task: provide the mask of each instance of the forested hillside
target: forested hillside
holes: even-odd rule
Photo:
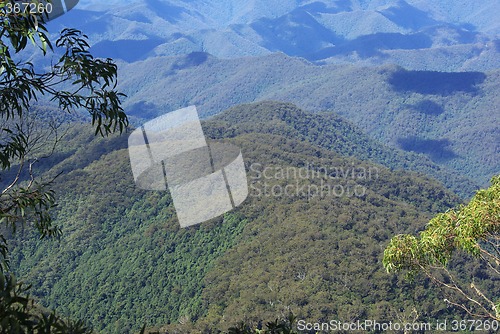
[[[473,179],[483,187],[497,171],[500,158],[498,108],[500,97],[497,93],[497,88],[500,83],[500,71],[454,73],[426,71],[409,71],[396,66],[369,68],[350,66],[317,66],[300,59],[278,54],[263,57],[228,60],[219,60],[203,52],[180,57],[157,58],[123,67],[123,80],[120,87],[128,94],[127,109],[132,116],[150,119],[159,114],[191,104],[197,105],[203,117],[217,113],[236,104],[267,100],[292,102],[306,110],[335,112],[353,123],[372,138],[397,148],[426,155],[434,163]]]
[[[315,118],[287,104],[266,103],[234,108],[202,126],[213,140],[232,143],[241,148],[247,165],[250,194],[242,206],[223,217],[186,229],[179,228],[169,193],[141,191],[135,187],[131,173],[125,136],[97,140],[89,129],[77,124],[70,132],[61,153],[45,176],[65,171],[56,181],[55,188],[60,203],[56,221],[62,226],[63,236],[60,242],[41,240],[28,233],[10,242],[13,249],[12,264],[18,274],[33,285],[32,293],[44,306],[57,308],[60,312],[89,321],[101,333],[125,333],[138,331],[143,324],[159,327],[169,324],[185,323],[184,332],[192,332],[195,328],[226,328],[241,320],[271,320],[289,309],[299,316],[314,319],[352,319],[409,317],[416,307],[421,319],[446,318],[451,316],[439,293],[423,280],[410,284],[385,273],[381,263],[382,252],[391,236],[398,233],[412,233],[423,228],[431,215],[456,205],[461,200],[434,180],[405,171],[392,171],[380,165],[344,156],[367,153],[355,145],[372,142],[362,138],[347,145],[356,129],[346,122],[329,114],[337,125],[332,129],[318,127],[317,136],[300,128],[303,116],[311,121]],[[272,132],[266,124],[285,130]],[[296,190],[282,193],[287,184]],[[383,153],[383,146],[374,144],[373,148]],[[220,127],[231,118],[232,125]],[[255,117],[245,118],[251,110]]]
[[[392,148],[371,138],[357,127],[343,118],[331,112],[319,113],[309,113],[290,104],[267,101],[253,104],[241,105],[232,108],[210,119],[207,123],[209,133],[215,138],[225,138],[247,133],[266,133],[278,135],[285,135],[290,138],[310,143],[345,156],[354,157],[361,160],[366,160],[383,165],[390,169],[414,171],[430,176],[440,181],[448,188],[463,198],[469,198],[477,188],[478,184],[458,173],[439,166],[430,159],[423,155]]]
[[[347,0],[332,1],[316,0],[228,1],[136,0],[132,1],[115,1],[105,5],[95,1],[81,1],[77,8],[53,24],[54,29],[71,25],[79,27],[88,33],[93,43],[93,51],[99,56],[121,59],[131,63],[149,58],[187,54],[191,52],[207,52],[223,59],[251,56],[260,56],[275,52],[281,52],[291,56],[297,56],[320,63],[353,63],[366,65],[395,64],[416,70],[460,71],[465,70],[490,70],[499,67],[498,43],[500,28],[495,13],[499,11],[499,3],[493,0],[484,0],[480,2],[460,1],[385,0],[371,1]]]

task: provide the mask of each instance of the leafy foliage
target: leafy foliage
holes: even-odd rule
[[[249,325],[242,322],[236,326],[228,328],[227,334],[298,334],[293,329],[295,325],[296,317],[290,312],[288,316],[283,319],[277,319],[273,321],[267,322],[264,329],[252,329]]]
[[[124,95],[115,91],[117,66],[109,59],[105,61],[94,58],[88,51],[89,46],[82,33],[74,29],[64,29],[55,45],[63,50],[63,54],[57,63],[53,64],[49,70],[41,73],[36,71],[32,63],[24,61],[17,61],[14,55],[26,48],[28,41],[39,47],[45,56],[48,50],[53,50],[50,40],[47,36],[43,18],[31,13],[8,14],[6,10],[7,2],[2,2],[0,9],[2,16],[0,36],[0,114],[3,124],[1,132],[0,159],[2,170],[9,170],[13,162],[18,165],[18,173],[1,193],[0,219],[12,225],[21,222],[25,222],[27,217],[36,217],[35,224],[43,236],[47,235],[58,236],[57,228],[52,227],[48,210],[54,206],[54,199],[49,187],[51,183],[40,183],[35,180],[32,169],[38,159],[33,149],[43,139],[39,135],[41,130],[35,131],[31,128],[26,129],[23,125],[30,118],[29,111],[33,103],[43,94],[57,103],[62,110],[69,112],[82,108],[90,114],[97,133],[106,135],[116,130],[123,131],[128,124],[127,118],[121,107],[120,99]],[[29,182],[24,186],[19,186],[21,174],[26,166],[29,171]]]
[[[418,238],[411,235],[399,235],[393,238],[384,252],[384,265],[387,271],[408,271],[413,275],[422,272],[439,284],[449,289],[457,295],[460,301],[448,301],[454,305],[464,308],[468,313],[498,320],[500,316],[500,311],[497,306],[498,301],[492,300],[497,297],[498,286],[494,291],[490,285],[486,290],[479,285],[473,275],[470,287],[463,287],[463,282],[455,280],[452,274],[446,268],[456,253],[463,252],[482,262],[483,266],[487,269],[492,280],[500,274],[499,240],[500,224],[500,175],[492,179],[490,188],[478,191],[469,203],[452,210],[439,214],[430,220],[425,230],[421,232]],[[439,275],[434,272],[439,269],[445,273],[447,280],[442,280]],[[484,273],[477,279],[484,279]]]
[[[94,332],[86,326],[83,321],[66,320],[57,315],[55,312],[48,313],[34,303],[33,299],[27,294],[30,287],[24,286],[22,282],[17,282],[16,278],[13,274],[2,271],[0,274],[0,332],[12,334],[30,333],[43,334],[91,334]]]
[[[28,288],[17,282],[15,275],[10,272],[9,250],[7,240],[4,236],[28,225],[34,225],[40,238],[61,236],[60,228],[54,224],[52,214],[56,204],[52,180],[47,181],[37,177],[34,168],[39,159],[43,159],[48,150],[50,156],[61,137],[58,131],[60,124],[38,122],[34,106],[40,98],[44,98],[56,103],[62,112],[77,112],[83,109],[90,114],[96,134],[108,135],[115,131],[123,131],[128,124],[128,120],[121,106],[121,99],[125,95],[116,91],[117,67],[110,59],[105,60],[95,59],[89,52],[85,35],[74,29],[63,29],[55,45],[62,53],[59,60],[40,72],[31,62],[22,60],[21,52],[27,47],[29,41],[41,50],[43,56],[48,56],[48,51],[54,51],[45,26],[46,13],[33,13],[27,9],[18,13],[8,10],[17,3],[10,0],[0,2],[0,166],[1,172],[0,223],[6,223],[7,229],[2,229],[0,236],[0,332],[5,333],[92,333],[82,321],[64,320],[54,313],[47,312],[36,305],[27,293]]]

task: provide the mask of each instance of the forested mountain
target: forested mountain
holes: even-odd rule
[[[351,123],[333,113],[308,113],[291,104],[271,102],[260,103],[237,106],[210,119],[207,124],[209,133],[215,138],[233,137],[247,133],[258,133],[282,135],[322,147],[342,155],[370,161],[383,165],[391,169],[414,171],[430,176],[439,180],[450,189],[464,198],[468,198],[478,188],[471,179],[441,167],[425,156],[392,148],[372,139]]]
[[[60,154],[53,161],[54,166],[43,175],[48,176],[64,171],[54,185],[60,204],[56,219],[63,227],[62,241],[41,241],[26,231],[21,238],[9,241],[13,248],[12,263],[17,272],[33,285],[32,294],[44,305],[92,323],[97,330],[107,333],[127,333],[139,329],[144,322],[151,326],[185,323],[184,333],[194,331],[191,325],[201,328],[226,328],[239,320],[271,319],[289,309],[299,316],[315,319],[351,319],[409,317],[414,307],[418,308],[421,319],[450,317],[450,311],[442,301],[441,295],[426,282],[420,281],[412,285],[384,272],[381,262],[382,251],[391,236],[398,233],[412,233],[423,228],[431,215],[456,205],[461,200],[434,180],[405,171],[391,171],[383,166],[344,156],[368,154],[356,145],[372,145],[376,155],[384,152],[384,146],[356,136],[356,128],[338,117],[308,114],[289,104],[264,103],[236,107],[202,124],[211,141],[233,143],[242,149],[248,173],[250,195],[242,206],[224,216],[191,228],[180,229],[169,192],[140,191],[134,184],[130,168],[125,136],[97,140],[90,129],[78,124],[69,132]],[[306,119],[314,125],[307,131],[302,127]],[[290,184],[294,191],[282,193],[285,186]]]
[[[395,63],[410,69],[441,70],[484,70],[497,68],[499,64],[498,36],[500,29],[495,13],[499,12],[499,3],[494,0],[476,2],[464,1],[443,1],[391,0],[369,1],[349,0],[327,1],[228,1],[139,0],[135,1],[115,1],[105,5],[95,1],[80,1],[79,7],[52,23],[55,30],[63,26],[76,26],[87,32],[94,43],[93,48],[95,55],[122,59],[130,63],[152,57],[185,54],[192,52],[207,52],[221,58],[263,55],[274,52],[282,52],[291,56],[300,56],[312,61],[335,63],[355,63],[369,65]]]
[[[226,329],[242,320],[256,327],[292,312],[300,319],[353,321],[371,319],[381,322],[428,322],[466,318],[467,314],[445,302],[448,296],[424,278],[409,281],[385,271],[382,262],[383,251],[392,237],[401,233],[416,235],[434,215],[467,201],[476,189],[487,186],[491,176],[500,172],[500,139],[500,47],[499,2],[495,0],[474,1],[462,0],[266,0],[132,0],[81,0],[76,8],[47,24],[51,37],[64,27],[78,28],[89,36],[92,56],[82,51],[83,41],[68,52],[79,60],[66,62],[60,73],[97,75],[96,68],[78,67],[100,57],[117,60],[119,95],[132,126],[122,136],[95,137],[96,115],[92,127],[79,108],[70,116],[60,113],[64,98],[57,108],[41,96],[34,104],[28,91],[7,85],[7,90],[27,95],[25,118],[34,113],[39,119],[22,124],[40,140],[49,140],[58,135],[43,136],[45,126],[68,122],[72,126],[56,130],[66,134],[52,155],[26,167],[19,184],[31,179],[50,181],[59,205],[52,210],[56,223],[63,228],[61,240],[41,240],[28,223],[14,233],[2,226],[2,233],[8,240],[11,270],[33,287],[29,292],[39,304],[73,319],[83,319],[99,333],[137,333],[145,323],[149,329],[172,333],[209,333]],[[250,194],[243,204],[218,218],[187,228],[180,228],[170,192],[144,191],[134,184],[126,135],[151,119],[193,104],[201,114],[203,130],[210,144],[231,144],[242,149]],[[487,271],[467,256],[452,258],[452,270],[458,269],[460,278],[500,294]],[[46,56],[29,48],[13,55],[13,62],[28,61],[26,67],[42,73],[59,59],[60,47]],[[22,130],[7,123],[2,138],[23,141]],[[17,168],[3,167],[0,184],[16,178]],[[64,96],[67,87],[87,81],[79,80],[50,85]],[[109,104],[89,101],[82,108],[106,109]],[[12,71],[13,75],[47,78],[52,76]],[[17,155],[5,149],[14,165]],[[45,155],[53,147],[38,147]],[[16,95],[7,104],[23,99]],[[106,86],[115,87],[105,76]]]
[[[291,102],[307,110],[335,112],[355,124],[372,138],[403,150],[424,154],[436,164],[475,179],[480,185],[485,185],[494,173],[498,171],[500,133],[498,108],[500,101],[497,88],[500,83],[500,71],[454,73],[426,71],[409,71],[396,66],[387,66],[376,68],[330,65],[318,66],[297,58],[292,58],[282,54],[229,60],[221,60],[204,53],[194,53],[186,56],[155,58],[122,67],[122,81],[120,86],[127,95],[126,108],[130,115],[146,119],[150,119],[162,113],[192,104],[197,106],[202,116],[209,116],[236,104],[265,100],[274,100]]]

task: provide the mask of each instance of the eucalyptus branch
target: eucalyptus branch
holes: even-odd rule
[[[11,183],[1,192],[0,196],[5,194],[15,186],[18,182],[24,166],[24,159],[21,159],[21,161],[17,171],[16,175]]]
[[[458,302],[454,302],[448,299],[443,300],[450,305],[452,305],[462,309],[463,310],[468,314],[473,317],[484,318],[489,318],[489,317],[483,314],[480,314],[472,312],[466,305],[457,303]]]
[[[471,287],[476,294],[483,298],[486,302],[490,304],[493,310],[496,310],[496,306],[494,302],[493,302],[488,298],[487,298],[481,290],[473,283],[471,283]],[[496,317],[498,319],[500,319],[500,318]]]
[[[490,269],[498,275],[500,275],[500,271],[498,269],[494,268],[490,261],[482,255],[481,254],[481,259],[483,259],[483,261],[487,264]],[[497,264],[498,266],[498,261]]]
[[[447,283],[444,281],[438,278],[433,274],[424,266],[420,264],[420,268],[423,273],[433,281],[439,285],[443,286],[451,290],[456,292],[468,301],[476,305],[485,312],[483,313],[485,314],[475,313],[463,304],[460,304],[447,300],[447,302],[453,305],[458,306],[472,316],[495,319],[496,320],[500,320],[499,318],[494,315],[480,302],[470,296],[470,295],[463,291],[456,282],[452,274],[444,267],[439,268],[446,273],[452,284]],[[484,299],[488,301],[488,299]]]
[[[494,250],[498,256],[499,257],[492,255],[490,256],[495,259],[498,262],[496,263],[500,262],[500,254],[499,245],[492,242],[491,240],[487,239],[485,241],[492,246]]]

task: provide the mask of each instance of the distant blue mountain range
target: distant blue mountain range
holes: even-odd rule
[[[500,12],[500,2],[496,0],[471,1],[389,0],[367,1],[363,0],[313,1],[287,0],[252,1],[148,0],[102,2],[91,0],[83,0],[73,11],[50,23],[51,29],[58,30],[64,26],[77,26],[90,36],[94,46],[93,51],[99,56],[118,58],[131,62],[158,56],[171,56],[203,51],[220,58],[232,58],[261,55],[278,52],[320,63],[359,63],[365,65],[378,65],[386,63],[395,63],[411,69],[440,70],[486,70],[498,68],[500,64],[500,24],[495,13]]]

